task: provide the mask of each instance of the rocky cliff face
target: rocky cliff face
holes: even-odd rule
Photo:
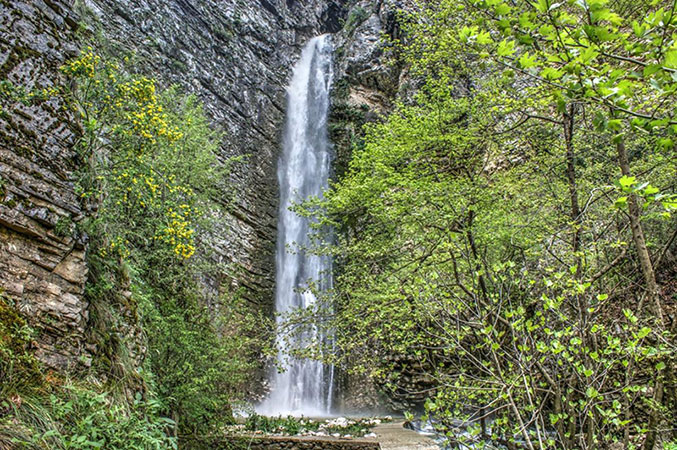
[[[221,279],[209,280],[215,290],[239,292],[257,308],[271,312],[273,303],[276,218],[278,201],[276,167],[285,109],[285,88],[300,50],[310,37],[326,32],[334,33],[336,70],[332,128],[341,165],[349,155],[350,144],[359,137],[359,125],[389,108],[400,84],[401,68],[386,64],[387,55],[380,40],[381,32],[396,34],[395,11],[404,5],[395,0],[257,0],[140,0],[133,2],[118,0],[7,0],[0,3],[0,58],[2,79],[27,89],[48,89],[63,82],[57,68],[76,53],[78,45],[97,33],[112,54],[131,56],[142,71],[153,76],[165,85],[176,84],[202,99],[214,125],[227,133],[220,158],[245,155],[245,162],[236,166],[233,177],[237,198],[229,214],[222,218],[222,227],[206,237],[217,258],[229,268]],[[85,215],[74,191],[73,175],[78,163],[73,148],[79,129],[78,120],[56,100],[23,102],[4,91],[0,123],[0,286],[21,308],[41,332],[37,352],[50,366],[63,369],[87,362],[95,347],[85,348],[84,339],[88,307],[82,296],[87,274],[85,259],[86,237],[77,235],[75,224]]]
[[[335,55],[336,73],[332,103],[330,130],[332,140],[335,144],[337,157],[336,170],[339,177],[347,167],[352,146],[359,145],[361,138],[361,128],[366,122],[378,120],[380,116],[391,110],[395,99],[402,96],[402,89],[407,86],[406,72],[382,36],[387,36],[392,39],[399,38],[401,33],[397,21],[397,13],[414,7],[409,2],[400,0],[361,0],[352,6],[344,21],[344,25],[335,37]]]
[[[75,235],[73,223],[84,217],[72,180],[72,171],[78,166],[73,147],[78,130],[77,122],[69,110],[57,99],[26,98],[24,91],[45,92],[63,83],[57,68],[76,53],[73,36],[77,24],[68,4],[62,1],[23,1],[13,0],[0,2],[0,142],[0,288],[8,298],[15,300],[21,310],[41,332],[36,343],[36,354],[51,367],[65,368],[76,364],[83,351],[87,306],[82,297],[87,270],[84,258],[87,238]]]
[[[79,11],[92,30],[100,30],[116,53],[134,52],[142,70],[155,76],[165,85],[178,84],[185,90],[196,94],[205,104],[214,125],[227,133],[220,158],[245,155],[245,164],[236,165],[233,177],[237,198],[232,213],[222,219],[222,229],[216,230],[208,239],[220,261],[229,267],[227,276],[221,280],[212,280],[218,290],[237,290],[249,301],[266,310],[272,309],[277,203],[276,165],[285,108],[285,87],[300,49],[311,36],[339,30],[347,2],[338,0],[302,2],[291,0],[228,1],[218,0],[146,0],[135,2],[133,7],[119,0],[85,0]]]

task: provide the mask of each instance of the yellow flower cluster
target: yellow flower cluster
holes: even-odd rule
[[[129,177],[128,173],[126,172],[119,173],[117,170],[113,169],[112,173],[117,181],[122,181],[128,179]]]
[[[60,91],[56,87],[47,88],[41,89],[31,93],[29,96],[30,99],[34,99],[47,100],[53,97],[56,97],[60,95]]]
[[[154,79],[127,74],[113,64],[101,59],[90,46],[79,57],[63,67],[63,71],[79,84],[87,85],[87,89],[75,90],[76,103],[82,114],[94,117],[91,121],[93,130],[113,133],[116,145],[111,156],[113,160],[120,158],[122,163],[110,166],[110,178],[98,181],[107,186],[106,195],[117,212],[139,214],[140,224],[145,226],[145,220],[152,221],[154,230],[159,216],[162,224],[158,231],[153,231],[155,239],[166,243],[179,258],[188,259],[196,252],[194,235],[197,211],[192,208],[195,193],[190,187],[180,185],[173,175],[158,173],[155,158],[159,152],[180,150],[171,144],[184,138],[182,130],[186,123],[179,123],[173,114],[163,108],[164,97],[159,93]],[[100,249],[101,256],[119,255],[125,257],[128,253],[126,241],[116,240]]]
[[[170,125],[168,116],[164,111],[157,98],[155,82],[149,78],[142,78],[117,84],[116,88],[117,92],[115,98],[107,100],[115,107],[119,109],[127,105],[129,109],[125,116],[132,126],[131,133],[142,137],[153,144],[157,142],[157,137],[164,137],[171,142],[181,139],[183,135],[176,126]]]
[[[170,244],[173,248],[176,255],[185,259],[190,258],[195,253],[194,238],[194,230],[192,227],[192,222],[190,218],[192,213],[190,206],[186,204],[179,205],[179,211],[174,211],[172,207],[167,210],[168,224],[158,238]]]
[[[102,61],[101,57],[94,53],[93,47],[88,47],[80,56],[61,68],[64,73],[77,79],[92,79],[92,85],[104,91],[97,94],[92,90],[89,94],[96,95],[102,100],[102,111],[112,112],[125,120],[131,126],[121,127],[127,135],[141,137],[143,142],[141,150],[147,145],[155,145],[160,137],[172,143],[185,137],[179,127],[173,124],[171,118],[164,111],[157,94],[155,80],[145,77],[126,77],[126,80],[120,80],[119,68],[114,64]],[[85,109],[91,110],[97,106],[85,99],[81,103]]]
[[[145,182],[152,194],[152,196],[156,194],[160,185],[155,183],[155,179],[154,178],[149,176],[145,178]]]
[[[127,258],[131,253],[128,248],[129,240],[124,240],[120,237],[118,237],[110,244],[111,251],[116,253],[123,258]]]
[[[96,55],[91,47],[87,47],[86,51],[81,54],[80,57],[69,62],[69,63],[62,67],[62,71],[67,74],[73,76],[83,76],[90,79],[95,77],[97,70],[97,68],[101,60],[100,56]]]
[[[144,175],[130,176],[126,170],[120,171],[114,169],[112,172],[113,178],[116,183],[116,188],[118,192],[122,194],[122,199],[117,201],[115,205],[119,206],[130,201],[137,202],[143,208],[156,206],[160,200],[160,192],[165,190],[162,180],[158,180],[152,175]]]
[[[116,255],[122,258],[127,258],[131,253],[128,247],[129,241],[125,240],[121,237],[117,237],[107,246],[100,248],[98,252],[101,257],[105,257],[109,255]]]
[[[192,196],[194,193],[193,189],[189,187],[187,187],[180,185],[169,186],[169,192],[173,194],[173,193],[177,193],[182,194],[186,196]]]

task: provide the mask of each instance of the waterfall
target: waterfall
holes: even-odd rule
[[[331,163],[331,146],[328,139],[327,124],[329,101],[329,91],[332,79],[331,44],[329,37],[325,35],[312,39],[303,50],[300,60],[294,69],[292,81],[288,89],[287,118],[282,153],[278,165],[278,178],[280,190],[280,201],[276,261],[276,311],[282,314],[313,305],[316,301],[315,296],[306,288],[309,280],[315,282],[321,291],[331,288],[331,258],[327,256],[308,255],[300,249],[309,245],[310,219],[301,217],[289,210],[289,206],[310,196],[320,196],[327,186]],[[323,416],[330,413],[332,398],[333,368],[318,361],[306,359],[292,359],[284,363],[284,348],[278,357],[285,371],[273,373],[271,379],[272,390],[269,396],[257,409],[258,413],[272,415],[284,414],[314,416]],[[292,337],[290,345],[303,347],[307,343],[326,339],[316,325],[311,325],[301,335]],[[283,340],[278,339],[280,345],[284,347]],[[284,319],[278,316],[278,322]]]

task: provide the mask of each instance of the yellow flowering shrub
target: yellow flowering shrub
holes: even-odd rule
[[[223,267],[207,257],[199,236],[209,231],[224,205],[230,202],[228,166],[220,164],[215,155],[219,150],[220,135],[211,129],[200,103],[193,97],[182,95],[174,88],[163,89],[151,78],[131,73],[125,67],[126,61],[112,62],[97,56],[90,47],[77,59],[63,66],[63,72],[74,81],[69,103],[82,118],[83,130],[77,149],[82,159],[77,188],[92,215],[80,224],[90,236],[88,262],[91,269],[86,296],[95,305],[108,305],[112,312],[99,327],[117,338],[129,320],[111,321],[120,289],[132,291],[132,297],[125,299],[124,313],[134,307],[148,342],[148,364],[155,392],[167,409],[162,412],[180,411],[178,427],[181,432],[216,429],[230,418],[230,401],[259,353],[251,333],[236,334],[220,322],[228,311],[237,311],[238,320],[247,326],[236,304],[219,305],[221,315],[211,313],[221,299],[209,298],[209,311],[204,300],[204,287],[196,280],[223,275]],[[121,368],[107,353],[102,367],[117,371]],[[252,331],[268,328],[252,325]]]
[[[96,75],[101,63],[101,57],[94,53],[92,46],[86,48],[84,52],[80,56],[80,57],[69,62],[69,63],[62,67],[62,71],[66,74],[74,78],[86,78],[93,79]]]
[[[199,206],[209,202],[215,188],[215,181],[223,178],[214,155],[218,148],[218,135],[210,129],[200,104],[193,98],[178,95],[175,89],[160,90],[153,79],[126,73],[119,64],[100,58],[90,46],[81,55],[61,68],[64,73],[74,79],[79,87],[73,94],[72,103],[84,120],[84,134],[80,147],[81,152],[93,166],[88,168],[80,185],[81,198],[98,203],[100,223],[105,223],[105,242],[98,250],[101,256],[129,257],[133,247],[141,248],[165,244],[174,257],[183,260],[193,257],[197,249],[195,237],[198,224],[205,219]]]
[[[174,249],[175,254],[184,258],[189,258],[195,253],[195,247],[193,242],[194,236],[194,231],[191,220],[191,207],[186,204],[181,204],[178,211],[174,211],[171,207],[168,211],[168,224],[157,237],[162,240],[169,243]]]

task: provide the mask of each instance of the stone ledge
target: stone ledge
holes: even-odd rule
[[[250,436],[236,436],[216,438],[209,438],[185,442],[183,448],[198,450],[204,449],[231,450],[247,449],[252,450],[378,450],[382,448],[376,440],[308,436],[262,436],[252,435]]]

